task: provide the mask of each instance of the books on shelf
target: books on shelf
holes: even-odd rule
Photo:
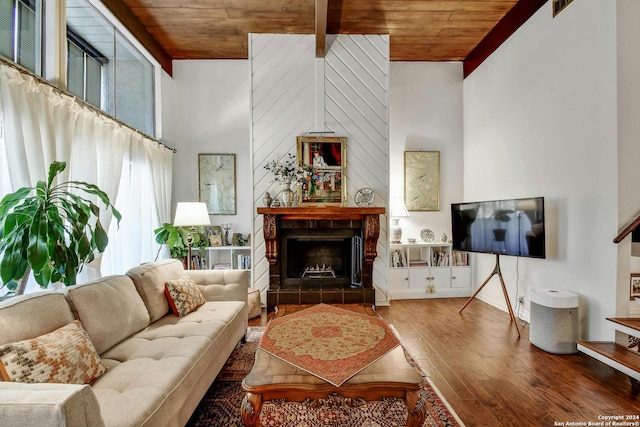
[[[435,266],[449,266],[450,258],[449,254],[448,252],[440,251],[434,251],[432,254],[432,265]]]
[[[224,270],[231,269],[232,267],[230,263],[218,263],[213,265],[213,269],[216,270]]]
[[[468,266],[468,253],[464,252],[456,251],[452,251],[453,266]]]
[[[394,250],[392,253],[392,266],[395,267],[406,267],[407,265],[404,252],[401,250]]]
[[[251,269],[251,257],[252,256],[248,255],[237,254],[236,257],[237,268],[240,269]]]

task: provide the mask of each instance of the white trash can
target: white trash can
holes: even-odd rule
[[[530,342],[537,347],[550,353],[561,354],[571,354],[577,352],[577,342],[579,338],[579,300],[578,295],[568,291],[553,289],[532,289],[530,293],[531,310],[530,323]]]

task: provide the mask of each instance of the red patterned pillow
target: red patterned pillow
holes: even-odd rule
[[[88,384],[108,370],[102,363],[90,339],[80,322],[76,320],[54,331],[29,340],[9,343],[0,346],[0,375],[4,381],[31,383],[53,383]]]
[[[185,315],[193,311],[206,302],[205,299],[195,283],[187,274],[178,279],[169,281],[165,283],[165,293],[170,306],[174,314],[180,317]]]

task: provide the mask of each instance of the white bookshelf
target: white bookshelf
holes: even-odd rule
[[[457,297],[467,297],[471,295],[472,283],[472,271],[467,252],[453,251],[451,243],[441,243],[412,243],[390,244],[389,257],[388,282],[391,299],[411,299]]]

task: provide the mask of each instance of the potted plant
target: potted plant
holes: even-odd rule
[[[38,181],[35,187],[24,187],[4,197],[0,202],[0,276],[3,286],[7,285],[19,295],[23,293],[30,272],[33,272],[35,280],[41,287],[46,288],[50,283],[61,282],[68,286],[75,284],[77,275],[84,263],[92,262],[96,252],[104,252],[108,242],[107,234],[99,218],[100,208],[85,196],[94,194],[111,211],[119,226],[121,215],[111,203],[107,194],[95,185],[78,181],[68,181],[53,185],[56,176],[66,169],[66,163],[54,161],[49,168],[47,181]]]
[[[286,186],[285,187],[282,192],[283,203],[285,207],[291,207],[293,204],[293,197],[294,193],[291,189],[291,184],[300,184],[304,182],[307,172],[296,161],[295,157],[289,152],[284,159],[278,158],[277,160],[273,160],[265,164],[264,168],[275,176],[272,181]]]
[[[207,246],[207,238],[203,227],[197,227],[198,231],[194,233],[185,227],[176,227],[169,223],[165,223],[154,230],[155,238],[156,242],[161,245],[166,244],[169,250],[171,258],[181,259],[185,262],[188,252],[187,236],[190,232],[192,236],[192,249],[199,248],[203,248]]]

